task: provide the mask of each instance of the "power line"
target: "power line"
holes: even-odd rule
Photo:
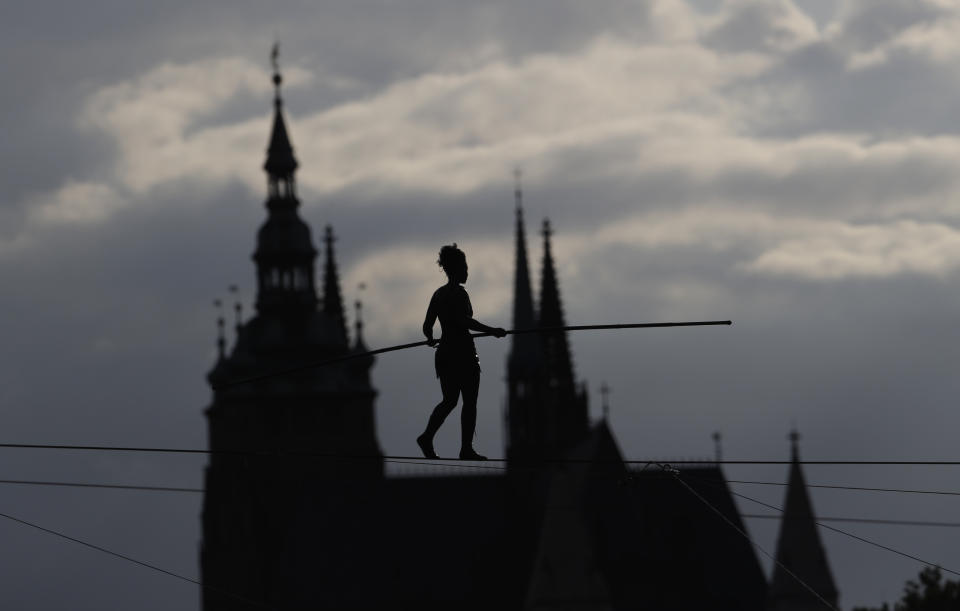
[[[60,532],[8,514],[0,512],[0,516],[17,523],[66,540],[143,567],[196,585],[209,590],[229,597],[242,602],[260,607],[267,608],[264,604],[230,592],[211,586],[200,581],[165,569],[92,543],[70,536]]]
[[[103,484],[98,483],[78,482],[49,481],[37,480],[20,480],[0,479],[0,484],[25,485],[59,487],[70,487],[104,489],[115,489],[148,491],[201,493],[205,491],[201,488],[171,487],[143,485]]]
[[[257,606],[266,606],[261,603],[227,592],[193,579],[99,546],[41,526],[14,516],[0,512],[0,516],[16,522],[110,555]],[[936,564],[918,557],[822,523],[829,521],[892,525],[960,527],[960,523],[835,517],[821,517],[814,520],[817,525],[868,544],[928,565]],[[139,490],[146,491],[182,492],[200,493],[205,490],[196,488],[151,486],[29,480],[0,480],[0,483],[30,485]],[[680,471],[663,464],[659,465],[669,472],[686,488],[765,555],[781,567],[832,609],[832,606],[755,542],[742,530],[680,478]],[[504,467],[492,465],[463,465],[452,462],[431,462],[396,460],[388,458],[384,462],[409,465],[481,469],[505,471]],[[730,491],[732,495],[783,513],[783,509],[736,492]],[[739,514],[745,519],[783,519],[783,515],[757,514]],[[932,491],[912,491],[892,489],[868,489],[887,491],[928,493]],[[685,476],[697,478],[711,485],[720,485],[715,482],[687,474]],[[960,573],[941,566],[942,570],[956,575]],[[741,483],[751,483],[780,484],[768,482],[736,482]]]
[[[350,461],[355,460],[376,460],[415,461],[425,465],[427,461],[440,461],[444,463],[462,463],[462,459],[439,457],[429,459],[414,455],[363,455],[326,453],[309,451],[268,449],[224,450],[212,450],[185,448],[55,444],[0,443],[0,448],[85,451],[160,453],[210,455],[233,455],[271,457],[291,456],[321,458]],[[795,463],[803,465],[855,465],[878,466],[960,466],[960,460],[917,460],[911,461],[869,460],[734,460],[693,459],[689,460],[670,460],[670,464],[708,467],[718,465],[789,465]],[[513,459],[518,464],[613,464],[644,465],[661,462],[657,460],[644,460],[612,459],[608,460],[555,458]],[[507,458],[488,458],[485,463],[507,463]]]
[[[822,517],[818,516],[814,519],[818,521],[860,523],[869,524],[912,526],[935,527],[960,527],[960,522],[911,521],[907,520],[875,519],[866,518]],[[783,515],[763,514],[741,514],[741,517],[753,519],[787,519]],[[797,519],[810,519],[810,517],[798,517]]]
[[[150,447],[137,447],[90,445],[44,444],[0,443],[0,448],[23,449],[41,449],[64,450],[91,451],[124,452],[161,453],[210,454],[218,453],[233,454],[250,454],[255,452],[216,451],[197,449]]]
[[[420,341],[391,346],[358,353],[350,353],[297,366],[235,380],[214,386],[214,390],[220,390],[284,375],[300,372],[350,360],[369,357],[385,353],[423,346],[433,345],[432,341]],[[731,325],[733,321],[727,320],[708,321],[675,322],[653,323],[633,323],[590,325],[579,325],[505,330],[506,335],[527,334],[533,333],[546,334],[574,331],[653,328]],[[484,333],[470,334],[475,338],[490,337],[493,333]]]
[[[142,491],[189,493],[202,493],[206,491],[202,488],[174,487],[164,486],[113,484],[35,480],[20,480],[0,479],[0,484],[101,489],[112,489]],[[960,527],[960,522],[942,522],[840,517],[821,517],[815,519],[822,521],[862,523],[886,525],[944,527]],[[465,465],[461,466],[442,463],[418,463],[403,461],[387,461],[396,464],[422,465],[429,466],[506,471],[503,467],[475,465]],[[757,519],[783,519],[782,515],[764,514],[741,514],[742,518]]]
[[[947,491],[924,490],[889,488],[859,487],[855,486],[826,485],[805,484],[809,488],[833,489],[842,490],[882,492],[903,493],[937,495],[960,496],[960,492]],[[727,483],[738,484],[765,485],[786,487],[789,483],[779,482],[753,481],[736,480],[727,480]]]

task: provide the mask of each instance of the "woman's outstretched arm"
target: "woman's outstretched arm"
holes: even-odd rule
[[[480,322],[473,318],[468,318],[467,328],[471,330],[489,333],[496,337],[500,338],[505,337],[506,333],[505,329],[498,327],[491,327]]]

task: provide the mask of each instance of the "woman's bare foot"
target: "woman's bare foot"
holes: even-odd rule
[[[465,460],[484,461],[488,460],[487,457],[479,454],[471,447],[467,448],[461,450],[459,456],[460,460]]]
[[[432,459],[438,458],[433,447],[432,440],[424,434],[422,434],[416,438],[417,444],[420,448],[425,458]]]

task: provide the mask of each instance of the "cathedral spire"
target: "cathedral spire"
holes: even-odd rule
[[[293,195],[293,174],[298,167],[283,118],[281,90],[282,78],[278,65],[279,45],[277,42],[272,49],[271,60],[274,72],[272,78],[275,90],[274,101],[274,117],[267,158],[263,167],[269,175],[271,186],[284,187],[289,187],[288,195]]]
[[[780,531],[777,544],[776,562],[769,592],[769,610],[774,611],[785,610],[810,611],[823,609],[823,602],[800,583],[799,578],[833,607],[837,607],[838,594],[818,532],[815,516],[799,461],[798,443],[800,436],[794,429],[789,436],[791,447],[791,465]]]
[[[343,344],[347,345],[347,336],[343,301],[340,289],[338,270],[335,257],[334,244],[336,239],[331,225],[326,225],[324,239],[325,245],[325,261],[323,285],[323,312],[335,321],[336,327]]]
[[[539,327],[561,327],[566,326],[555,267],[551,249],[551,241],[552,231],[549,220],[545,218],[542,231],[544,244],[543,266],[541,277],[541,283]],[[568,339],[566,332],[544,334],[546,363],[551,386],[558,387],[563,392],[573,393],[574,377]]]
[[[521,174],[520,169],[515,169],[516,227],[515,278],[514,287],[513,328],[519,329],[532,328],[535,324],[534,306],[529,273],[522,203]],[[527,337],[522,335],[514,335],[514,342],[521,337]]]
[[[275,89],[273,125],[264,166],[268,178],[267,219],[258,233],[257,249],[253,256],[258,268],[258,289],[256,307],[259,312],[307,313],[316,307],[317,300],[314,285],[314,261],[317,253],[313,245],[309,226],[296,214],[299,203],[296,194],[294,173],[298,167],[283,118],[280,90],[282,79],[277,62],[278,45],[274,45],[271,56],[274,72],[272,79]]]
[[[544,422],[543,385],[544,364],[541,338],[533,334],[513,334],[511,338],[510,349],[507,360],[507,379],[508,401],[507,405],[508,439],[508,453],[511,458],[522,458],[542,454],[546,451],[546,441],[551,435],[552,429]],[[516,329],[536,328],[537,324],[529,270],[522,202],[521,173],[517,168],[514,173],[515,183],[515,261],[514,294],[512,326]]]

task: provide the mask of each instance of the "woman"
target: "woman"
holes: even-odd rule
[[[486,460],[485,456],[480,455],[471,447],[476,423],[476,406],[479,388],[480,368],[471,330],[489,333],[499,338],[505,337],[506,331],[502,328],[489,327],[475,320],[468,294],[461,285],[467,281],[468,269],[465,254],[455,244],[443,246],[440,251],[438,263],[448,277],[448,282],[434,292],[428,307],[422,331],[431,347],[438,343],[433,338],[433,325],[439,317],[442,333],[435,356],[435,369],[441,385],[442,399],[432,412],[425,431],[416,439],[417,443],[426,458],[437,458],[433,445],[434,436],[446,418],[456,406],[460,394],[463,398],[461,417],[461,442],[460,459],[475,460]]]

